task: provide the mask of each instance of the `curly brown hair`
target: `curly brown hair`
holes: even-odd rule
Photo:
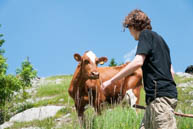
[[[151,21],[146,14],[142,11],[138,9],[136,9],[134,10],[127,15],[129,16],[126,16],[124,22],[123,21],[123,26],[126,28],[130,27],[134,27],[134,29],[138,31],[143,31],[141,30],[147,29],[152,30]]]

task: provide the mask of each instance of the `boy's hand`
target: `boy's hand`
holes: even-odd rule
[[[102,90],[103,90],[107,87],[112,84],[111,78],[110,80],[105,81],[102,85]]]

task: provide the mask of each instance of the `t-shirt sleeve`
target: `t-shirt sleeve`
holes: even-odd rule
[[[137,48],[136,55],[140,54],[149,55],[151,51],[152,47],[151,43],[152,45],[152,38],[151,34],[145,31],[144,33],[144,31],[142,32],[141,33],[139,37],[138,47]]]
[[[169,57],[169,61],[170,65],[172,64],[171,59],[170,53],[170,49],[168,48]]]

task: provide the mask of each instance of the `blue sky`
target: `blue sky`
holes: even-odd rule
[[[128,29],[126,32],[122,32],[122,22],[127,14],[134,9],[137,8],[142,10],[151,18],[152,22],[153,30],[163,36],[170,48],[172,61],[175,71],[184,71],[187,66],[193,64],[193,4],[192,0],[162,0],[158,1],[152,0],[83,0],[16,0],[0,0],[0,23],[2,26],[0,29],[0,33],[3,33],[6,41],[3,47],[6,51],[5,55],[9,67],[8,69],[8,73],[15,74],[16,68],[20,67],[22,61],[28,56],[29,56],[34,68],[38,70],[38,75],[42,77],[46,76],[66,74],[73,74],[77,64],[73,57],[73,53],[80,53],[81,55],[87,50],[92,50],[98,57],[102,56],[106,56],[110,59],[113,58],[120,63],[125,61],[126,57],[131,59],[133,57],[137,43],[130,35]],[[109,61],[105,64],[108,65]]]

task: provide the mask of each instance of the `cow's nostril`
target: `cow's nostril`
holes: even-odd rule
[[[96,75],[99,76],[99,73],[97,71]]]
[[[90,73],[94,76],[99,76],[99,73],[97,72],[92,72]]]

